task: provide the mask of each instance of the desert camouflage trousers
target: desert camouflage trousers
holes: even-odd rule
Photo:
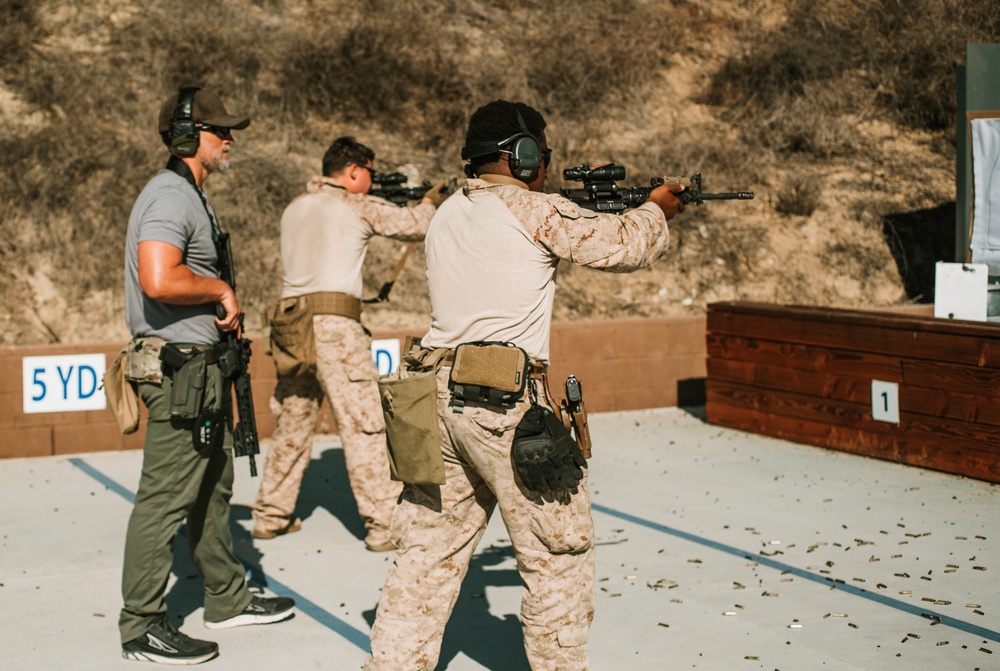
[[[304,475],[310,462],[312,442],[319,410],[324,395],[328,399],[343,445],[348,477],[358,510],[368,532],[368,542],[376,544],[387,540],[394,508],[402,485],[391,480],[386,446],[384,422],[377,385],[378,372],[371,355],[371,336],[358,322],[341,316],[322,315],[313,317],[317,354],[317,371],[315,375],[280,379],[270,403],[277,424],[266,457],[260,487],[253,511],[256,530],[275,531],[285,528],[291,519]]]
[[[468,406],[460,415],[448,407],[448,367],[438,373],[438,408],[446,473],[444,486],[406,485],[392,524],[392,539],[398,549],[381,595],[371,638],[371,652],[364,671],[432,671],[438,662],[444,629],[453,609],[473,553],[497,504],[511,540],[523,585],[520,617],[526,652],[532,671],[585,671],[588,667],[586,643],[594,612],[594,532],[586,477],[575,494],[561,501],[547,502],[523,490],[513,471],[510,454],[513,431],[529,404],[524,401],[505,414]]]

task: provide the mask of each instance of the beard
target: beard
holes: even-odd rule
[[[214,153],[200,159],[203,166],[211,173],[224,173],[228,171],[230,166],[228,147],[222,146]]]

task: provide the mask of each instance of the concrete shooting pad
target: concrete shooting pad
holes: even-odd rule
[[[1000,488],[984,482],[730,430],[706,423],[701,406],[595,414],[590,420],[594,446],[590,477],[597,537],[597,612],[589,640],[592,669],[827,670],[1000,669],[1000,542]],[[124,534],[140,470],[141,451],[97,452],[81,455],[0,460],[0,537],[0,627],[4,642],[4,669],[27,671],[153,668],[121,659],[117,627]],[[304,521],[302,532],[266,541],[251,539],[249,510],[259,481],[249,478],[247,459],[238,459],[232,523],[237,550],[255,587],[298,600],[297,616],[281,624],[212,631],[202,626],[201,582],[187,556],[182,527],[168,593],[169,614],[190,636],[218,641],[222,654],[202,667],[218,671],[258,669],[361,669],[379,592],[393,555],[366,552],[337,436],[318,436],[297,511]],[[495,515],[474,558],[445,636],[439,669],[453,671],[528,671],[517,617],[521,585],[500,515]]]

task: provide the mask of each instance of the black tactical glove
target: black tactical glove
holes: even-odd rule
[[[574,488],[583,477],[583,472],[586,462],[576,442],[557,416],[550,409],[534,404],[527,411],[515,430],[512,446],[512,459],[518,475],[528,489],[542,494],[557,490],[568,490]]]

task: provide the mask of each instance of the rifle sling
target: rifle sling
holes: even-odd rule
[[[218,249],[219,243],[219,237],[222,232],[217,219],[209,207],[205,195],[198,186],[191,170],[184,161],[173,155],[171,155],[167,162],[166,169],[171,171],[185,179],[194,189],[202,203],[211,224],[213,241]]]
[[[401,273],[410,254],[416,244],[411,242],[406,245],[401,255],[396,264],[390,279],[383,284],[377,297],[362,300],[365,303],[374,303],[387,301],[389,292]]]

